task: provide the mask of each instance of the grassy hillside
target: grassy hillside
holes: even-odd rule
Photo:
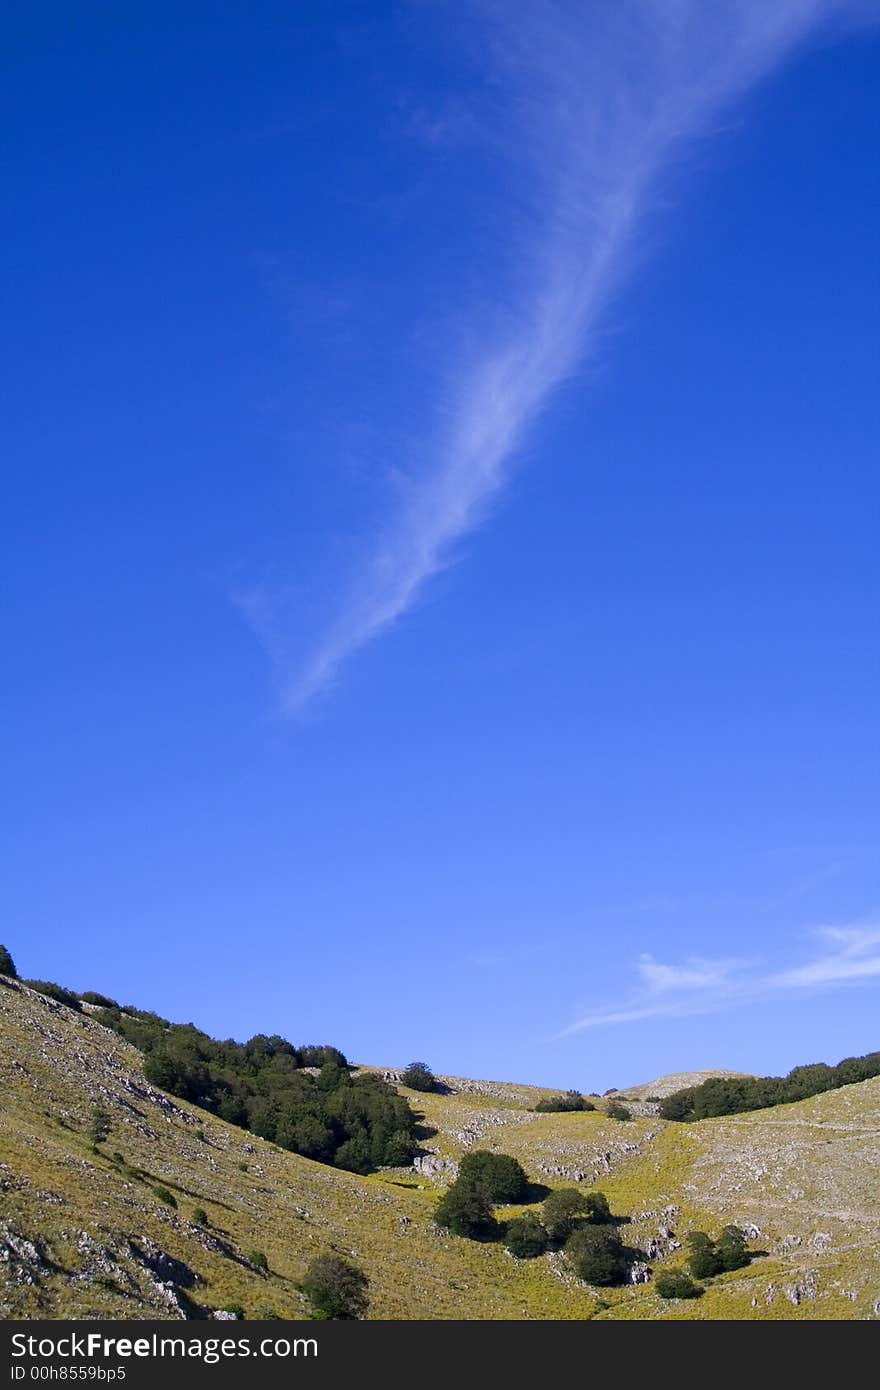
[[[880,1080],[870,1081],[775,1110],[684,1126],[664,1123],[648,1112],[622,1124],[597,1113],[535,1114],[531,1108],[546,1090],[445,1077],[448,1094],[408,1094],[424,1117],[423,1153],[417,1167],[364,1178],[312,1163],[165,1095],[144,1081],[139,1053],[89,1018],[11,982],[0,987],[0,1034],[3,1062],[0,1101],[0,1317],[181,1317],[239,1304],[249,1316],[303,1317],[306,1308],[296,1285],[312,1255],[327,1248],[354,1258],[371,1277],[371,1317],[520,1319],[647,1318],[862,1318],[880,1316]],[[730,1219],[757,1229],[751,1248],[767,1252],[742,1271],[722,1276],[695,1303],[663,1303],[647,1283],[614,1290],[593,1290],[572,1279],[558,1254],[518,1264],[498,1245],[480,1245],[439,1232],[430,1220],[439,1187],[450,1180],[461,1152],[476,1145],[511,1153],[521,1160],[536,1183],[603,1187],[616,1211],[631,1217],[624,1239],[648,1252],[655,1270],[681,1260],[677,1244],[692,1227],[715,1230]],[[87,1132],[96,1106],[108,1114],[111,1132],[96,1154]],[[268,1274],[248,1259],[255,1249],[268,1256]],[[199,1206],[208,1214],[208,1225],[191,1219]],[[156,1194],[163,1187],[177,1206]]]

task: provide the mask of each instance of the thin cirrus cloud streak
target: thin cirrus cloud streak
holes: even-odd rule
[[[334,681],[346,660],[397,622],[418,601],[428,581],[455,560],[458,543],[484,521],[504,488],[527,433],[558,388],[594,348],[600,314],[638,253],[659,181],[678,160],[687,140],[708,133],[719,114],[829,21],[861,18],[877,7],[851,0],[620,0],[605,6],[552,0],[539,4],[503,0],[475,0],[456,20],[476,26],[486,39],[486,63],[494,78],[495,106],[475,123],[518,212],[507,217],[499,206],[499,263],[513,238],[517,270],[512,283],[495,287],[509,328],[493,338],[491,325],[464,304],[458,307],[471,339],[490,343],[444,391],[442,403],[425,401],[425,435],[440,433],[439,446],[402,469],[409,479],[405,495],[395,500],[374,550],[359,563],[353,582],[338,595],[334,614],[305,658],[290,610],[280,622],[272,595],[255,590],[239,604],[270,651],[284,709],[293,714]],[[491,303],[493,269],[480,265]]]
[[[809,990],[820,991],[880,979],[880,919],[862,923],[817,928],[811,935],[824,944],[824,950],[808,963],[784,970],[770,971],[752,960],[691,958],[681,964],[663,964],[644,954],[637,963],[638,984],[623,1001],[592,1010],[561,1032],[560,1037],[592,1029],[632,1023],[660,1017],[679,1017],[706,1014],[786,993]]]

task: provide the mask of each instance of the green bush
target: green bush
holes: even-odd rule
[[[717,1251],[724,1270],[729,1271],[744,1267],[750,1263],[750,1256],[747,1250],[745,1234],[741,1228],[732,1224],[724,1227],[717,1241]]]
[[[369,1304],[369,1281],[365,1273],[355,1265],[340,1257],[327,1253],[315,1257],[309,1265],[300,1287],[308,1298],[317,1317],[332,1320],[354,1320],[363,1317]]]
[[[252,1266],[266,1273],[269,1267],[267,1255],[262,1250],[253,1250],[248,1254],[248,1259]]]
[[[0,945],[0,974],[14,979],[18,978],[16,969],[11,954],[4,945]]]
[[[411,1089],[423,1092],[433,1092],[436,1088],[436,1079],[429,1066],[425,1062],[417,1061],[409,1064],[402,1073],[401,1083]]]
[[[544,1254],[547,1248],[548,1237],[546,1229],[536,1217],[530,1214],[507,1223],[504,1239],[504,1243],[508,1251],[518,1259],[532,1259]]]
[[[518,1161],[509,1155],[474,1149],[463,1156],[459,1165],[459,1177],[482,1190],[490,1202],[511,1203],[526,1200],[529,1190],[528,1176]]]
[[[235,1302],[230,1302],[223,1306],[222,1311],[230,1314],[240,1321],[246,1319],[246,1311],[242,1304]]]
[[[623,1105],[617,1101],[612,1101],[607,1104],[605,1112],[608,1117],[620,1121],[629,1121],[632,1117],[631,1112]]]
[[[703,1290],[691,1278],[684,1269],[671,1269],[659,1273],[654,1281],[657,1294],[664,1299],[692,1299],[701,1296]]]
[[[543,1098],[536,1103],[535,1108],[536,1112],[549,1113],[591,1111],[595,1111],[596,1106],[579,1092],[575,1090],[570,1090],[563,1094],[559,1094]]]
[[[205,1209],[201,1207],[197,1207],[193,1209],[191,1219],[195,1224],[207,1227],[209,1223],[208,1215]]]
[[[492,1204],[484,1189],[473,1184],[459,1176],[437,1203],[433,1217],[436,1224],[456,1235],[473,1240],[485,1241],[494,1239],[498,1233],[498,1227],[493,1214]]]
[[[700,1279],[712,1278],[724,1268],[714,1240],[705,1232],[696,1231],[688,1234],[687,1239],[688,1253],[688,1268],[694,1277]]]
[[[603,1286],[625,1282],[628,1271],[628,1264],[620,1238],[614,1226],[584,1225],[575,1229],[566,1241],[565,1250],[566,1258],[577,1276],[586,1283]]]
[[[110,1008],[119,1009],[118,1003],[108,997],[93,991],[84,991],[78,996],[80,1001],[104,1008]]]
[[[551,1192],[544,1201],[542,1207],[542,1218],[550,1239],[556,1243],[563,1243],[576,1227],[583,1223],[608,1225],[611,1221],[612,1215],[608,1201],[604,1194],[598,1191],[584,1193],[574,1188],[563,1188]]]
[[[166,1187],[160,1184],[156,1184],[152,1189],[155,1196],[168,1205],[174,1208],[177,1208],[177,1201],[173,1193]]]
[[[562,1188],[551,1192],[545,1199],[542,1205],[542,1220],[550,1239],[556,1243],[563,1243],[572,1232],[577,1224],[587,1220],[589,1213],[589,1208],[584,1194],[575,1188]]]

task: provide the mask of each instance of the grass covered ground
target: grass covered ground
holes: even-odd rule
[[[313,1254],[329,1249],[355,1260],[371,1278],[371,1317],[484,1319],[687,1318],[866,1318],[880,1315],[880,1080],[849,1087],[791,1106],[687,1126],[665,1124],[649,1113],[621,1123],[598,1113],[534,1114],[539,1088],[448,1078],[449,1094],[407,1094],[424,1116],[424,1157],[419,1171],[389,1171],[365,1179],[301,1159],[158,1091],[143,1080],[140,1054],[89,1018],[21,987],[0,987],[0,1317],[202,1317],[236,1305],[248,1316],[302,1317],[307,1310],[296,1285]],[[536,1184],[602,1188],[628,1223],[620,1229],[627,1243],[647,1251],[654,1270],[681,1262],[679,1242],[692,1227],[716,1231],[729,1220],[758,1229],[750,1247],[763,1253],[746,1269],[722,1276],[694,1303],[663,1303],[648,1282],[613,1291],[589,1289],[572,1278],[559,1254],[517,1263],[498,1245],[480,1245],[438,1232],[431,1219],[439,1189],[452,1178],[460,1153],[475,1146],[517,1156]],[[106,1112],[111,1130],[96,1152],[88,1132],[96,1107]],[[266,1274],[249,1257],[257,1250],[269,1259]]]

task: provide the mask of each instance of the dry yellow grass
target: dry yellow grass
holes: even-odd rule
[[[138,1053],[89,1019],[23,988],[0,987],[3,1080],[0,1102],[0,1255],[0,1317],[176,1317],[239,1304],[250,1315],[305,1316],[297,1283],[312,1255],[327,1248],[355,1259],[372,1281],[370,1317],[486,1319],[873,1317],[880,1311],[877,1258],[880,1212],[880,1080],[849,1087],[794,1106],[692,1126],[666,1125],[650,1114],[622,1124],[599,1113],[534,1114],[539,1088],[449,1079],[450,1095],[408,1094],[434,1134],[426,1142],[430,1174],[398,1171],[363,1179],[292,1155],[159,1092],[144,1082]],[[656,1247],[655,1264],[681,1262],[676,1243],[689,1228],[717,1229],[728,1220],[754,1224],[763,1233],[751,1244],[768,1252],[743,1271],[721,1277],[696,1303],[663,1303],[646,1283],[618,1290],[590,1290],[572,1278],[558,1254],[519,1264],[498,1245],[480,1245],[438,1232],[431,1219],[439,1185],[449,1180],[462,1151],[478,1145],[518,1156],[536,1183],[601,1187],[631,1223],[622,1229],[628,1244]],[[112,1130],[96,1154],[86,1133],[95,1106],[108,1112]],[[268,1256],[268,1275],[248,1262],[255,1249]],[[174,1195],[176,1209],[155,1194],[159,1185]],[[207,1228],[191,1219],[199,1206],[209,1214]]]

